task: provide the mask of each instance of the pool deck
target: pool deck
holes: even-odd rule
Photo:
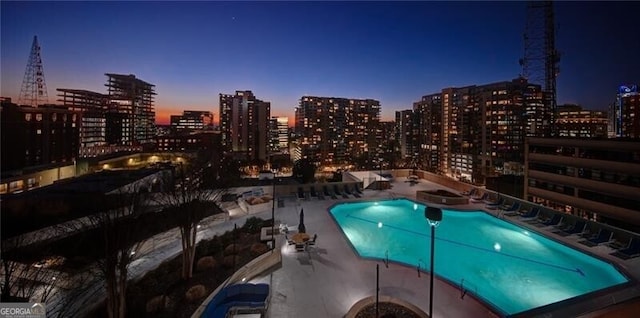
[[[402,299],[413,304],[428,313],[429,305],[429,274],[422,272],[419,276],[416,268],[393,263],[387,265],[382,261],[359,258],[327,211],[332,205],[345,202],[381,199],[402,198],[415,199],[416,190],[444,189],[457,192],[437,184],[423,180],[414,185],[404,182],[404,178],[398,178],[389,190],[365,190],[362,198],[320,200],[316,198],[306,201],[287,201],[284,207],[276,208],[275,214],[276,224],[287,224],[290,230],[297,231],[300,209],[304,208],[304,221],[308,234],[318,234],[316,246],[304,252],[297,252],[293,246],[287,245],[283,235],[277,236],[276,247],[282,251],[282,267],[252,280],[253,283],[268,283],[272,287],[270,303],[267,313],[269,317],[343,317],[356,302],[364,298],[375,295],[376,265],[379,265],[380,281],[380,294]],[[436,278],[434,285],[433,317],[494,317],[499,316],[483,303],[468,294],[462,298],[460,289]],[[635,279],[640,280],[640,257],[624,261],[609,255],[613,250],[606,246],[588,247],[577,243],[578,238],[557,236],[549,231],[519,221],[517,217],[504,217],[510,221],[532,229],[578,249],[590,252],[617,264]],[[595,296],[579,304],[557,306],[539,314],[551,314],[547,317],[575,316],[575,312],[584,311],[587,305],[589,311],[607,306],[613,298],[626,299],[640,295],[638,285],[621,290],[616,294]],[[484,204],[470,204],[446,207],[456,209],[484,210],[495,215],[498,211],[486,210]],[[585,317],[595,317],[602,314],[602,310],[583,315]]]

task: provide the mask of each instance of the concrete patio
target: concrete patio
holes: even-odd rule
[[[419,276],[416,268],[393,263],[386,266],[384,262],[359,258],[327,211],[332,205],[344,202],[406,197],[415,200],[415,191],[420,190],[445,189],[456,192],[441,185],[423,180],[413,185],[400,178],[392,183],[392,190],[364,190],[363,198],[353,199],[300,200],[292,198],[275,211],[276,224],[287,224],[291,230],[298,225],[300,208],[304,210],[307,233],[318,235],[316,246],[304,252],[297,252],[293,246],[287,244],[282,234],[277,237],[276,246],[282,252],[282,267],[250,281],[254,283],[269,283],[272,288],[270,303],[267,313],[269,317],[343,317],[358,300],[375,295],[376,264],[380,266],[380,294],[395,297],[413,304],[425,312],[429,311],[429,273],[423,273]],[[463,298],[460,289],[436,278],[434,285],[433,317],[494,317],[499,316],[483,303],[467,293]],[[544,229],[532,227],[532,231],[538,231],[574,247],[593,253],[617,263],[631,274],[636,280],[640,275],[640,258],[623,261],[608,254],[613,250],[603,246],[591,248],[577,244],[577,238],[555,236]],[[620,291],[615,295],[602,295],[589,302],[603,307],[614,298],[627,299],[640,295],[638,288],[634,287]],[[580,303],[547,310],[546,314],[563,317],[586,308]],[[484,210],[495,215],[498,211],[485,210],[483,203],[450,207],[457,209]],[[507,220],[527,227],[531,226],[514,217]],[[587,308],[591,311],[599,308]]]

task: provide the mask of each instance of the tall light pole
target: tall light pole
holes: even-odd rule
[[[383,158],[381,157],[378,158],[379,164],[380,173],[379,171],[380,178],[380,182],[378,186],[379,186],[379,190],[382,190],[382,166]]]
[[[432,315],[433,303],[433,285],[435,272],[434,271],[434,264],[435,232],[435,228],[439,225],[442,218],[442,210],[434,207],[426,206],[425,209],[425,216],[431,228],[431,237],[430,260],[430,271],[431,269],[430,283],[429,318],[433,317]]]
[[[271,248],[272,254],[275,247],[275,234],[274,230],[275,220],[274,216],[275,208],[275,202],[276,198],[275,194],[276,174],[276,170],[272,169],[273,176],[272,185],[273,183],[272,196],[272,211],[271,215],[272,217],[271,238]]]

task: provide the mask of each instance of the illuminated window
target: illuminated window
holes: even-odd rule
[[[42,121],[42,115],[43,114],[39,113],[37,114],[36,115],[36,120],[38,121]]]
[[[32,117],[32,114],[31,113],[27,113],[26,115],[25,113],[25,120],[27,121],[31,121]]]

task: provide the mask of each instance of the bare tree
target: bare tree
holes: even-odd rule
[[[139,186],[132,184],[108,194],[103,194],[93,197],[87,208],[92,210],[89,215],[60,225],[62,231],[75,233],[79,240],[94,242],[90,247],[83,246],[83,256],[87,257],[94,265],[95,273],[102,279],[106,292],[106,306],[108,317],[113,318],[126,317],[126,296],[129,266],[144,241],[150,234],[145,222],[144,198]],[[87,287],[95,289],[91,292],[99,292],[94,283]],[[67,297],[73,297],[73,293],[67,293]]]
[[[49,264],[57,259],[57,257],[50,257],[46,251],[40,251],[37,253],[29,246],[31,242],[39,241],[39,232],[25,233],[12,238],[2,240],[0,247],[1,253],[2,279],[0,291],[0,301],[5,302],[30,301],[45,302],[51,294],[54,288],[55,280],[55,273],[47,268]]]
[[[178,167],[176,179],[178,179],[175,186],[167,191],[156,196],[157,203],[165,207],[166,219],[174,222],[180,229],[182,248],[182,278],[186,280],[190,279],[193,274],[193,269],[196,247],[197,226],[203,218],[223,211],[218,207],[217,202],[226,191],[226,188],[207,188],[201,187],[197,179],[202,177],[201,174],[203,169],[198,166],[194,166],[191,173],[188,175],[182,165]]]

